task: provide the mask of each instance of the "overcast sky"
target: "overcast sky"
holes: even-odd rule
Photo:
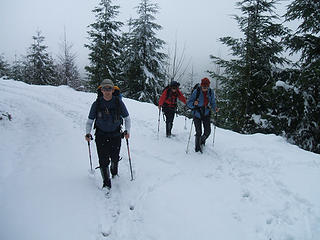
[[[98,4],[100,0],[0,0],[0,27],[1,31],[0,44],[0,51],[10,62],[14,59],[14,55],[25,55],[28,48],[32,43],[32,38],[38,28],[45,38],[45,43],[48,47],[49,52],[55,57],[59,52],[59,43],[61,43],[63,38],[64,27],[66,27],[67,35],[67,40],[73,44],[73,51],[78,54],[77,63],[81,69],[88,63],[88,51],[83,45],[88,42],[87,26],[95,21],[94,15],[92,11]],[[178,43],[178,48],[182,50],[185,45],[185,64],[191,59],[190,68],[193,66],[195,71],[201,76],[206,75],[205,71],[213,68],[209,58],[210,54],[227,57],[228,53],[227,49],[219,43],[218,38],[226,36],[240,37],[240,33],[236,22],[232,17],[233,14],[239,14],[235,7],[236,0],[199,0],[195,1],[179,0],[153,0],[154,3],[158,3],[160,10],[156,18],[156,22],[161,25],[163,29],[158,32],[158,37],[165,41],[167,44],[166,48],[173,47],[176,40]],[[119,20],[126,22],[131,17],[136,19],[137,16],[135,8],[141,0],[113,0],[113,4],[120,5],[120,11]],[[283,13],[284,7],[281,7],[278,12]],[[289,1],[285,1],[283,5],[287,5]]]

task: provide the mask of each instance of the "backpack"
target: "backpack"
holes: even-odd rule
[[[114,115],[114,120],[116,121],[120,121],[121,123],[120,125],[124,124],[123,123],[123,121],[120,115],[120,100],[122,97],[121,92],[120,94],[120,89],[118,86],[114,86],[114,90],[115,90],[112,95],[115,97],[115,103],[116,107]],[[97,89],[97,94],[96,105],[97,109],[96,114],[96,121],[98,116],[97,116],[100,109],[100,100],[103,96],[103,94],[101,90],[101,86],[100,85]],[[95,120],[94,129],[96,128],[96,122]]]
[[[192,89],[191,94],[196,90],[197,92],[196,91],[196,96],[195,100],[198,100],[200,93],[200,85],[198,82],[197,85],[196,83]]]
[[[168,99],[171,91],[170,90],[170,85],[168,85],[163,89],[162,94],[167,90],[166,97],[165,99]]]

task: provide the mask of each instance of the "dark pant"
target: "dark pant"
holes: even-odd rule
[[[171,108],[167,107],[163,109],[164,114],[166,118],[166,134],[167,136],[171,136],[171,131],[173,126],[173,122],[175,113],[175,108]]]
[[[117,175],[118,173],[118,168],[119,156],[121,144],[121,136],[112,137],[98,134],[96,134],[96,140],[95,138],[100,168],[103,172],[107,169],[106,175],[107,174],[108,175],[110,161],[111,163],[111,174],[113,175]],[[107,176],[101,176],[104,178]]]
[[[206,116],[205,116],[200,119],[195,117],[193,118],[196,132],[196,137],[195,144],[196,152],[198,149],[198,151],[200,150],[200,146],[201,144],[204,145],[206,140],[209,136],[211,132],[211,128],[210,115]],[[202,132],[202,124],[204,129],[203,135]]]

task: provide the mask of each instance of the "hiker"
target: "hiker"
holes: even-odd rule
[[[174,116],[176,111],[177,105],[177,98],[185,104],[186,104],[186,99],[179,89],[180,83],[176,82],[177,81],[172,81],[163,91],[163,92],[159,100],[159,105],[158,103],[159,111],[160,111],[162,107],[162,111],[164,112],[166,125],[166,134],[167,138],[172,136],[171,129],[172,131]]]
[[[127,140],[130,135],[130,129],[131,123],[128,111],[125,105],[120,97],[112,94],[115,92],[113,81],[106,79],[101,82],[97,92],[102,91],[98,95],[97,100],[92,104],[86,125],[86,132],[85,139],[88,141],[92,140],[91,129],[95,119],[94,129],[95,127],[95,138],[99,162],[99,166],[103,181],[103,187],[111,188],[110,171],[113,179],[118,173],[118,166],[122,132],[121,131],[122,124],[124,118],[125,126],[125,131],[122,133]],[[109,169],[110,161],[111,163],[110,170]]]
[[[210,111],[219,111],[216,107],[215,100],[214,91],[210,87],[210,80],[207,78],[203,78],[201,81],[201,85],[197,84],[194,88],[193,92],[188,100],[187,105],[191,110],[192,108],[193,119],[196,131],[195,144],[195,151],[198,152],[200,151],[202,154],[202,146],[205,145],[206,140],[209,136],[211,132]],[[203,135],[202,132],[202,124],[204,128]]]

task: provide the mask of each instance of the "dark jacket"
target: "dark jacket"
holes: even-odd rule
[[[123,123],[122,118],[129,116],[129,114],[123,102],[119,97],[113,96],[111,100],[107,101],[102,97],[100,97],[92,104],[88,118],[95,121],[96,132],[101,131],[105,133],[109,133],[120,132],[120,125]],[[117,106],[118,103],[118,108]]]

